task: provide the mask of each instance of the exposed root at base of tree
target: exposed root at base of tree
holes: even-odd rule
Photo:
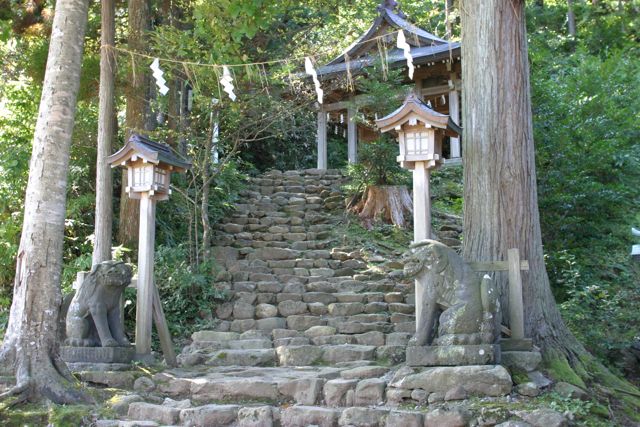
[[[615,375],[586,350],[578,354],[558,348],[547,348],[544,352],[544,363],[550,375],[557,381],[564,381],[585,389],[590,389],[601,403],[605,403],[607,407],[620,409],[617,414],[624,413],[625,420],[613,419],[626,425],[630,420],[633,424],[640,422],[640,390],[629,382]],[[614,413],[609,409],[612,419]]]
[[[411,217],[413,210],[412,199],[406,186],[368,186],[361,196],[355,196],[350,202],[348,206],[349,211],[358,215],[365,227],[370,229],[374,221],[381,219],[388,223],[391,223],[403,228],[407,226],[406,218]]]
[[[0,400],[3,404],[0,410],[4,410],[22,403],[48,400],[57,404],[94,403],[92,398],[82,388],[81,384],[73,377],[63,361],[56,355],[33,355],[29,357],[25,354],[4,351],[3,355],[5,367],[8,362],[13,366],[16,378],[16,385],[0,395]]]

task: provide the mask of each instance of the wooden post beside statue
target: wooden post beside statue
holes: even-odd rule
[[[136,357],[143,360],[149,358],[151,351],[151,338],[152,322],[155,317],[163,351],[168,364],[175,364],[175,359],[166,324],[155,286],[154,277],[155,213],[157,201],[167,200],[171,193],[169,186],[171,172],[185,172],[191,165],[177,156],[168,145],[156,142],[137,134],[133,134],[125,146],[107,159],[112,167],[122,166],[128,169],[128,186],[125,190],[131,199],[140,199],[140,215],[136,323]]]

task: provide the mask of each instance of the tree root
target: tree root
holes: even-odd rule
[[[0,394],[0,402],[2,402],[2,406],[0,406],[0,412],[6,410],[23,403],[26,403],[28,400],[30,384],[28,383],[21,383],[23,384],[18,384],[7,391]]]

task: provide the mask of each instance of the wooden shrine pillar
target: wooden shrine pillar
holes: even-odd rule
[[[358,145],[357,137],[358,139],[357,130],[356,115],[357,111],[354,106],[349,106],[347,112],[347,129],[348,151],[348,162],[352,164],[357,163],[357,143]]]
[[[459,91],[455,87],[455,82],[456,81],[452,80],[454,85],[453,89],[449,93],[449,114],[452,120],[456,125],[460,125],[460,102]],[[461,145],[459,137],[450,137],[450,158],[461,158]]]
[[[327,169],[327,114],[321,107],[317,113],[317,168],[323,170]]]

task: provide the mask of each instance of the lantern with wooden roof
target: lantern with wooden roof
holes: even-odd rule
[[[432,238],[431,233],[430,170],[438,167],[443,163],[442,150],[442,140],[444,136],[459,137],[462,130],[449,116],[436,112],[418,98],[415,94],[411,93],[407,97],[401,107],[375,122],[380,132],[397,131],[400,153],[397,159],[403,167],[413,170],[414,242]]]
[[[125,190],[131,199],[140,199],[140,215],[138,245],[138,268],[135,342],[137,359],[147,361],[152,360],[151,349],[152,317],[155,305],[156,317],[156,324],[165,356],[168,361],[175,358],[170,344],[170,337],[160,302],[160,298],[154,280],[155,213],[157,201],[169,199],[170,192],[170,173],[175,172],[183,172],[190,168],[191,164],[178,156],[168,145],[154,141],[141,135],[133,134],[127,143],[118,151],[106,159],[113,167],[122,166],[128,169],[128,184]]]
[[[146,193],[155,200],[166,200],[171,193],[170,188],[170,172],[183,172],[190,168],[190,164],[175,154],[169,145],[157,142],[138,134],[133,134],[127,143],[118,152],[108,157],[108,162],[114,167],[120,166],[128,168],[128,185],[125,189],[131,199],[141,199],[142,193]]]
[[[444,136],[457,137],[461,134],[461,129],[449,116],[435,111],[419,99],[415,94],[411,93],[405,100],[402,106],[388,115],[376,121],[377,128],[384,133],[392,130],[397,131],[400,153],[397,159],[403,167],[414,170],[416,162],[424,162],[426,167],[430,169],[439,167],[444,161],[442,153],[442,142]]]

